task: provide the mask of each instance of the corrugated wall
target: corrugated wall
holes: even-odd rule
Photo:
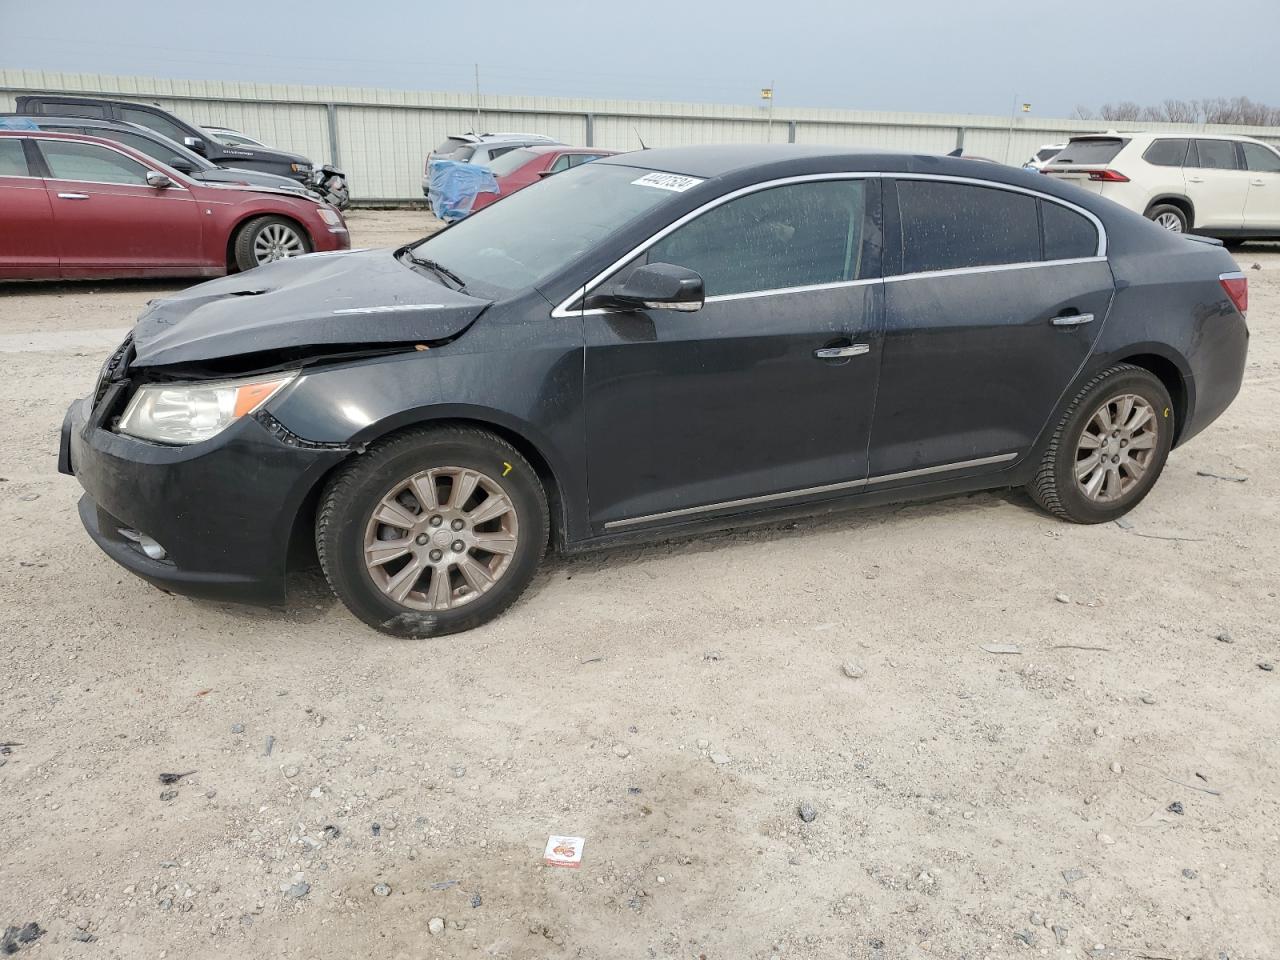
[[[62,92],[103,95],[156,103],[189,120],[235,128],[274,146],[338,165],[347,172],[354,199],[372,200],[420,199],[424,156],[449,134],[472,130],[476,122],[474,97],[468,94],[222,81],[199,81],[0,69],[0,111],[11,111],[19,93]],[[1249,134],[1280,147],[1280,129],[1163,124],[1132,124],[1036,118],[873,112],[777,107],[770,123],[764,107],[542,97],[483,96],[479,126],[486,130],[539,132],[567,142],[619,149],[711,143],[802,142],[946,153],[961,144],[967,154],[1018,164],[1042,145],[1105,127],[1119,130],[1158,129]]]

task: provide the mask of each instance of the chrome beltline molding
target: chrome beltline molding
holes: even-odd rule
[[[962,183],[1030,195],[1072,210],[1092,221],[1098,233],[1098,247],[1095,257],[993,265],[846,281],[837,283],[708,297],[705,302],[713,302],[884,282],[898,282],[904,280],[1082,263],[1106,260],[1107,238],[1105,227],[1096,215],[1073,203],[1030,188],[975,178],[949,175],[876,171],[850,171],[794,176],[765,181],[736,190],[711,200],[668,225],[637,245],[559,303],[551,312],[551,317],[560,318],[600,315],[616,312],[608,309],[571,310],[570,306],[586,297],[588,293],[632,259],[686,223],[715,207],[744,195],[773,187],[806,182],[867,179],[924,180]]]
[[[861,488],[872,485],[969,468],[1007,462],[1017,457],[1016,452],[1002,454],[859,479],[684,508],[631,518],[606,522],[605,530],[625,528],[641,524],[723,510],[768,503],[788,499]]]

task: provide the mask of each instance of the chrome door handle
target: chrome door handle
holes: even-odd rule
[[[75,200],[86,200],[90,199],[90,195],[81,193],[71,193],[58,193],[57,195],[59,198]]]
[[[814,351],[814,357],[821,359],[838,359],[868,354],[871,347],[867,343],[855,343],[844,347],[833,347],[821,348]]]
[[[1087,324],[1094,320],[1094,315],[1090,313],[1084,314],[1070,314],[1053,317],[1050,321],[1052,325],[1060,327],[1072,327]]]

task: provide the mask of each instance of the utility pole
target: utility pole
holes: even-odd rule
[[[480,122],[480,109],[481,105],[480,88],[480,79],[478,63],[474,64],[475,88],[475,99],[474,126],[473,133],[478,135],[482,132]]]

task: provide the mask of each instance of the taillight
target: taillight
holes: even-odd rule
[[[1090,171],[1089,176],[1090,181],[1115,182],[1130,182],[1130,178],[1117,171],[1108,169],[1100,171]]]
[[[1233,304],[1242,316],[1247,314],[1248,304],[1248,279],[1242,272],[1233,272],[1220,275],[1219,280],[1222,287]]]

